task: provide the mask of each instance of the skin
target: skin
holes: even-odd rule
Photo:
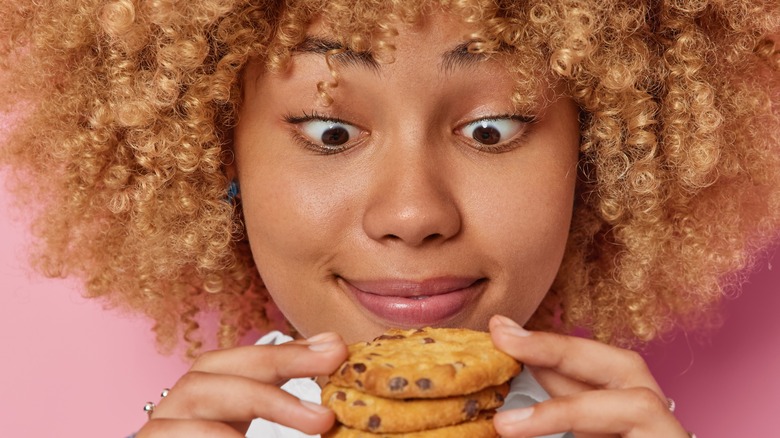
[[[317,82],[332,80],[322,54],[297,54],[289,70],[281,75],[264,74],[257,64],[247,71],[244,101],[235,135],[235,154],[248,236],[257,266],[275,303],[301,335],[308,336],[327,330],[339,333],[348,343],[379,335],[394,323],[367,312],[341,285],[341,280],[402,279],[416,281],[449,276],[486,278],[485,288],[471,298],[465,310],[440,324],[486,330],[489,317],[500,312],[525,323],[538,306],[556,275],[564,250],[572,212],[579,138],[576,106],[566,98],[541,109],[534,124],[505,120],[520,141],[501,153],[484,152],[476,141],[456,131],[465,124],[486,117],[514,113],[510,99],[515,83],[497,61],[485,61],[443,72],[442,55],[465,41],[463,28],[443,19],[424,23],[423,31],[402,33],[396,40],[396,61],[391,64],[379,64],[378,71],[360,66],[339,66],[339,86],[330,92],[335,102],[326,107],[316,94]],[[302,147],[295,137],[308,128],[317,134],[325,130],[315,123],[293,125],[284,120],[286,115],[301,116],[314,113],[351,122],[357,134],[346,151],[329,155]],[[315,26],[310,33],[322,34]]]
[[[576,106],[568,98],[552,99],[549,105],[539,105],[533,124],[509,122],[502,151],[487,150],[471,137],[471,121],[514,113],[510,99],[514,82],[497,60],[483,60],[444,71],[441,56],[464,42],[467,27],[445,14],[436,14],[414,28],[400,27],[394,63],[373,67],[351,64],[338,65],[339,86],[329,91],[334,103],[326,106],[315,90],[319,82],[333,80],[321,54],[296,54],[288,70],[278,74],[265,73],[260,65],[249,66],[244,77],[244,101],[235,135],[236,172],[239,178],[248,237],[263,279],[276,304],[304,338],[285,345],[242,347],[204,354],[163,400],[138,436],[242,437],[251,419],[261,417],[313,434],[325,432],[335,421],[331,410],[300,401],[277,388],[289,378],[330,375],[347,356],[346,343],[375,337],[392,323],[369,312],[343,287],[343,279],[403,278],[416,281],[443,276],[482,277],[486,280],[461,311],[438,324],[491,331],[496,346],[529,366],[552,398],[529,409],[502,412],[495,417],[496,430],[504,437],[534,436],[572,430],[579,437],[688,437],[666,406],[666,399],[638,354],[574,337],[525,331],[517,322],[526,322],[548,290],[562,258],[572,211],[579,140]],[[302,118],[313,113],[349,122],[350,140],[333,154],[316,145],[326,124]],[[328,37],[315,23],[309,34]]]

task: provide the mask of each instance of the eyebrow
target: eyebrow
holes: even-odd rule
[[[442,71],[448,74],[453,72],[456,69],[462,69],[469,68],[487,59],[489,55],[483,52],[475,52],[470,50],[470,48],[475,41],[468,41],[460,44],[443,54],[441,66]]]
[[[354,51],[344,47],[342,44],[335,40],[323,37],[313,36],[306,36],[303,42],[294,47],[293,51],[299,53],[309,53],[326,55],[333,53],[329,59],[343,66],[360,66],[376,72],[380,71],[380,64],[369,51]]]
[[[306,36],[302,43],[298,44],[293,50],[298,53],[309,53],[326,55],[332,52],[331,60],[343,66],[359,66],[377,72],[381,71],[381,65],[374,57],[370,51],[354,51],[346,48],[336,40],[319,36]],[[473,52],[468,49],[475,41],[466,41],[443,53],[440,68],[447,75],[458,69],[469,68],[488,58],[488,54],[480,52]]]

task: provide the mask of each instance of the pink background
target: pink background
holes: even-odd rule
[[[0,342],[2,357],[0,372],[0,435],[17,437],[123,437],[135,431],[146,419],[142,407],[146,401],[157,401],[161,388],[172,385],[188,366],[179,356],[162,356],[156,352],[150,322],[141,318],[103,309],[99,303],[81,298],[77,284],[71,281],[43,279],[26,267],[25,245],[29,238],[24,224],[12,220],[8,195],[0,188]],[[678,404],[677,417],[701,438],[758,437],[780,436],[780,319],[776,316],[780,308],[780,268],[771,269],[771,259],[764,261],[745,287],[743,295],[724,304],[725,323],[722,329],[704,339],[678,335],[674,340],[653,345],[645,354],[662,387]]]

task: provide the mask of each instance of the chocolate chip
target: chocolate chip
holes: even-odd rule
[[[424,343],[425,344],[429,344],[437,342],[432,338],[428,337],[427,337],[423,339]]]
[[[463,412],[468,420],[474,419],[479,412],[479,404],[477,400],[473,399],[468,399],[464,407]]]
[[[404,389],[408,384],[408,382],[405,378],[401,377],[395,377],[389,380],[389,389],[392,391],[400,391]]]
[[[364,385],[363,384],[361,380],[357,379],[355,381],[355,385],[359,388],[363,388]]]
[[[418,329],[413,333],[416,334],[425,333],[425,330],[421,328],[419,329]]]
[[[366,365],[362,363],[356,363],[352,365],[352,368],[358,373],[362,373],[366,371]]]
[[[335,396],[335,398],[341,401],[346,401],[346,393],[342,391],[338,391],[334,394]]]
[[[382,418],[377,415],[373,415],[369,417],[368,422],[368,428],[371,430],[376,430],[381,424],[381,419]]]
[[[427,390],[431,388],[432,387],[432,383],[430,379],[426,378],[421,378],[416,381],[415,384],[417,387],[423,390]]]
[[[353,402],[353,406],[366,406],[366,403],[361,400],[357,400]]]

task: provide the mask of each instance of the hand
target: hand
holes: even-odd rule
[[[262,418],[297,429],[308,434],[322,433],[330,429],[335,420],[333,412],[325,407],[298,399],[279,388],[290,378],[321,376],[331,374],[347,357],[347,348],[340,336],[334,333],[324,333],[303,341],[296,341],[276,346],[247,346],[206,353],[199,357],[192,367],[171,389],[168,396],[162,399],[143,428],[136,434],[136,438],[164,437],[168,438],[183,437],[193,438],[208,437],[243,438],[252,419]]]
[[[572,431],[577,438],[615,437],[638,438],[689,438],[688,434],[668,409],[668,402],[640,355],[634,352],[607,345],[591,340],[543,332],[528,332],[509,319],[501,316],[494,316],[489,323],[492,338],[496,346],[526,365],[552,398],[532,407],[501,412],[494,417],[495,430],[503,437],[530,437]]]

